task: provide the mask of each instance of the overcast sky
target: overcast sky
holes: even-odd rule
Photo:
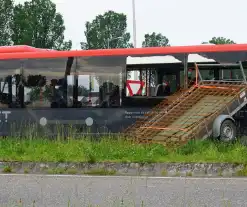
[[[227,0],[136,0],[136,12],[137,34],[137,46],[140,47],[145,33],[159,32],[167,36],[170,41],[171,45],[194,45],[210,39],[214,36],[223,36],[232,39],[238,43],[247,43],[247,0],[237,0],[233,1]],[[128,31],[132,33],[133,32],[132,25],[132,0],[57,0],[52,1],[56,3],[58,12],[62,14],[64,18],[66,29],[65,38],[73,40],[73,49],[79,48],[80,44],[80,41],[85,40],[84,31],[86,21],[91,21],[96,15],[101,14],[109,10],[113,10],[117,12],[122,12],[126,14],[128,18]],[[26,0],[15,0],[15,2],[23,2]]]

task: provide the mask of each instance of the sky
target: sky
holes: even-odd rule
[[[153,0],[135,0],[136,4],[136,21],[137,47],[141,47],[142,42],[144,38],[144,34],[153,32],[160,33],[168,37],[171,45],[196,45],[208,40],[215,36],[223,36],[231,39],[238,43],[247,43],[247,0],[241,0],[234,1],[226,0]],[[84,31],[85,27],[85,22],[93,20],[97,14],[102,14],[109,10],[125,13],[128,19],[128,32],[133,33],[132,0],[57,0],[52,0],[57,6],[57,11],[63,15],[66,28],[65,36],[66,40],[72,39],[73,43],[73,49],[80,49],[80,41],[85,41]],[[21,3],[26,0],[15,0],[16,3]]]

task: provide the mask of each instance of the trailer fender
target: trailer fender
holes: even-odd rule
[[[235,120],[229,115],[220,115],[214,120],[213,125],[212,134],[214,138],[218,138],[220,135],[221,125],[224,121],[228,119],[229,120],[233,121],[235,124]]]

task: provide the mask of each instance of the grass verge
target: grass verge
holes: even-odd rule
[[[58,140],[36,139],[29,140],[25,139],[9,138],[0,140],[0,161],[15,161],[64,162],[89,162],[91,163],[108,161],[109,162],[137,162],[141,163],[162,162],[217,162],[240,163],[247,163],[247,147],[238,143],[232,144],[217,143],[210,141],[192,141],[182,147],[175,149],[168,149],[161,145],[155,144],[143,145],[131,143],[120,138],[103,138],[99,141],[92,141],[89,139],[75,139],[64,141]]]

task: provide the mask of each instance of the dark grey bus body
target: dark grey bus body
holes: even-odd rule
[[[1,99],[6,98],[1,100],[0,119],[0,134],[3,136],[17,136],[29,133],[30,136],[38,131],[47,134],[56,134],[58,130],[63,132],[62,128],[73,128],[73,133],[82,134],[93,134],[118,133],[123,131],[123,129],[134,123],[135,120],[147,112],[155,105],[166,97],[153,98],[151,101],[147,100],[134,101],[125,96],[124,90],[126,79],[126,57],[116,57],[112,58],[106,57],[99,57],[97,58],[91,57],[89,58],[77,58],[71,61],[71,58],[67,59],[39,59],[17,60],[0,60],[1,93],[6,95],[1,95]],[[12,77],[12,86],[4,79],[8,76],[12,76],[16,73],[20,73],[26,78],[30,75],[42,75],[46,77],[46,85],[49,86],[52,79],[64,79],[69,75],[73,79],[70,84],[66,83],[66,87],[64,89],[64,83],[60,84],[60,96],[67,97],[64,105],[54,106],[54,101],[61,101],[53,97],[48,98],[43,95],[36,94],[35,100],[29,100],[31,95],[25,91],[21,94],[17,85],[16,80]],[[108,81],[110,75],[110,81],[119,86],[119,96],[116,97],[122,100],[113,105],[106,103],[108,93],[103,93],[101,98],[99,91],[95,92],[90,84],[86,84],[89,88],[86,94],[78,94],[75,89],[80,87],[74,78],[88,75],[97,77],[98,85],[102,85],[103,83]],[[94,103],[81,105],[77,105],[78,98],[83,97],[87,99],[90,96]],[[37,88],[35,86],[29,87],[24,86],[30,90]],[[72,85],[72,90],[68,91],[68,85]],[[21,105],[20,100],[21,98],[23,103]],[[77,75],[74,75],[76,71]]]
[[[128,97],[126,94],[126,88],[127,70],[140,70],[147,74],[154,70],[158,71],[158,77],[160,83],[164,75],[171,75],[175,78],[174,83],[175,87],[174,92],[186,82],[184,74],[188,68],[194,66],[188,64],[184,60],[187,54],[175,55],[183,62],[178,64],[137,65],[126,66],[126,57],[87,57],[38,59],[16,60],[0,60],[1,93],[9,95],[10,90],[12,94],[3,100],[1,100],[0,115],[0,134],[3,136],[14,135],[20,135],[24,133],[34,134],[41,131],[46,134],[56,134],[59,128],[64,126],[67,130],[72,129],[73,133],[86,134],[94,134],[117,133],[121,132],[140,118],[153,107],[165,99],[166,97],[149,96],[145,95],[142,97]],[[4,86],[1,83],[6,83],[5,76],[12,76],[17,73],[25,77],[29,75],[42,75],[46,77],[46,86],[50,87],[50,82],[54,79],[67,80],[59,85],[61,94],[59,100],[49,94],[46,98],[43,93],[32,95],[28,94],[24,85],[25,80],[17,84],[13,77],[12,80],[12,87]],[[215,59],[219,62],[229,60],[229,62],[235,62],[247,59],[246,53],[233,53],[209,54],[205,56]],[[246,116],[247,110],[245,106],[234,117],[240,133],[247,132]],[[114,97],[114,101],[108,100],[114,87],[108,85],[104,88],[103,86],[107,81],[118,87],[118,94]],[[97,82],[98,92],[82,77],[90,75],[95,79],[90,82]],[[88,91],[81,90],[81,94],[77,94],[79,85],[81,80]],[[218,76],[222,68],[216,68],[211,75]],[[39,84],[37,82],[37,86],[28,87],[29,92],[37,88]],[[63,96],[63,104],[53,104],[54,102],[60,102]],[[94,103],[88,104],[88,99],[92,99]],[[25,90],[21,92],[19,86],[20,84]],[[84,101],[79,101],[77,97],[83,97]],[[69,84],[67,76],[71,76],[71,81]],[[70,84],[72,90],[68,90]],[[34,100],[29,100],[31,96]],[[103,87],[101,91],[99,87]],[[5,96],[1,95],[1,98]]]

